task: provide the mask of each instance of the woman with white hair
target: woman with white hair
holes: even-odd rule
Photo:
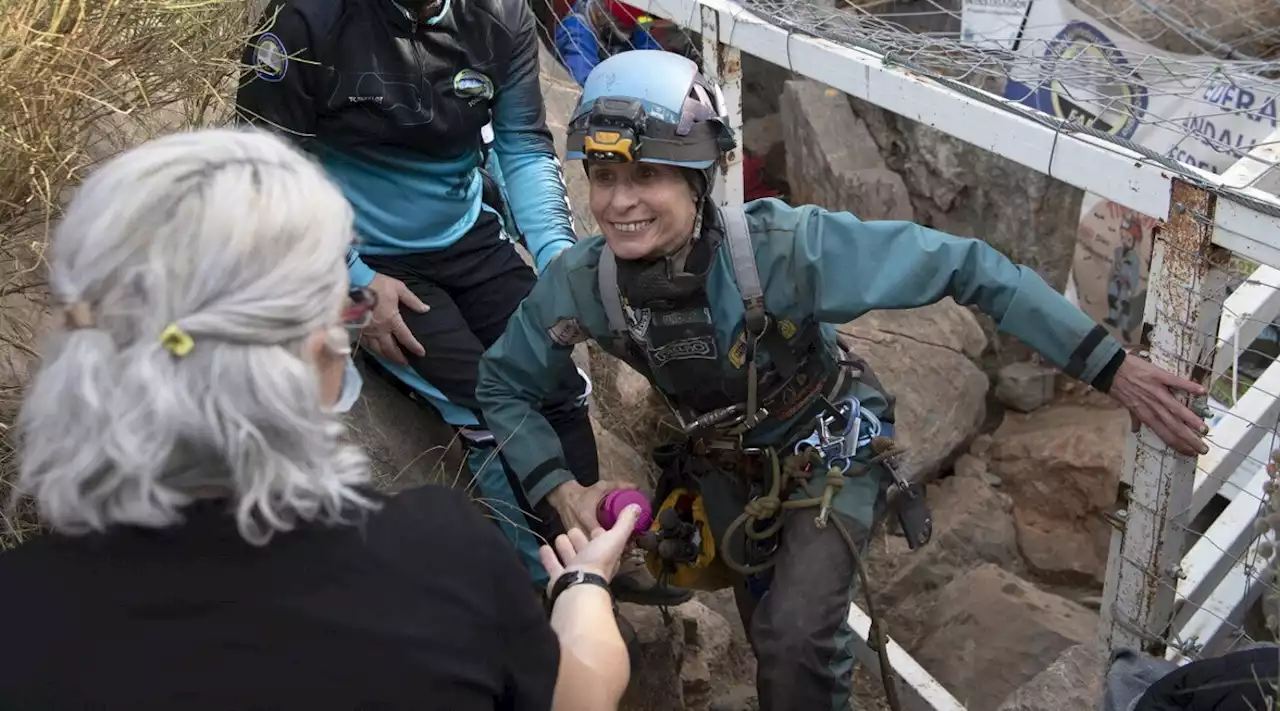
[[[499,532],[457,491],[429,486],[387,498],[369,487],[366,457],[345,439],[339,415],[360,393],[348,346],[374,307],[369,291],[349,291],[345,255],[353,237],[351,209],[340,193],[308,159],[275,137],[259,132],[203,131],[157,139],[114,158],[83,184],[49,246],[50,289],[66,323],[55,329],[21,409],[21,492],[31,496],[49,533],[0,556],[0,603],[9,614],[0,673],[0,707],[30,709],[605,709],[614,707],[628,679],[626,650],[615,626],[607,587],[636,516],[628,511],[613,530],[563,536],[541,554],[553,578],[551,623],[528,588],[522,566]]]

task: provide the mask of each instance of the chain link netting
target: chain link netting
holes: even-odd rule
[[[960,93],[977,86],[1057,118],[1053,124],[1110,141],[1179,172],[1189,165],[1220,174],[1255,147],[1274,144],[1280,71],[1280,0],[1077,0],[931,0],[744,0],[740,5],[767,22],[796,34],[814,36],[881,54],[887,61],[942,82]]]

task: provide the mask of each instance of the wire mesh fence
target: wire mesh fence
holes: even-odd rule
[[[741,6],[771,24],[795,34],[820,37],[846,46],[862,48],[962,92],[973,85],[1041,112],[1042,118],[1063,130],[1088,134],[1141,154],[1145,159],[1185,174],[1187,164],[1213,173],[1224,170],[1255,146],[1272,144],[1276,121],[1278,25],[1280,2],[1273,0],[1078,0],[875,0],[743,0]]]
[[[1280,345],[1273,322],[1280,307],[1280,283],[1271,267],[1252,267],[1212,244],[1214,197],[1181,183],[1175,190],[1174,213],[1157,239],[1150,280],[1153,302],[1148,305],[1146,321],[1151,340],[1145,355],[1161,367],[1206,383],[1210,395],[1194,405],[1210,418],[1209,453],[1196,459],[1178,457],[1149,433],[1136,437],[1114,511],[1108,518],[1120,533],[1113,539],[1103,614],[1105,631],[1112,646],[1134,646],[1181,661],[1218,656],[1251,644],[1276,640],[1276,619],[1263,614],[1263,605],[1274,606],[1276,584],[1272,559],[1277,517],[1272,495],[1280,456],[1280,366],[1275,362]]]

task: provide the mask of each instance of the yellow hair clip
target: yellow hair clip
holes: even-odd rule
[[[189,354],[194,346],[194,341],[191,336],[175,324],[171,323],[161,332],[159,340],[163,347],[177,357],[183,357]]]

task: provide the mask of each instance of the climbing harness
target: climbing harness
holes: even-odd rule
[[[877,652],[891,709],[901,710],[887,655],[887,636],[871,596],[857,544],[839,516],[831,516],[832,502],[848,479],[866,475],[879,464],[891,475],[883,500],[896,515],[912,551],[929,542],[933,527],[922,487],[903,478],[896,463],[902,451],[886,432],[891,429],[855,397],[844,394],[848,376],[862,377],[858,362],[836,358],[831,377],[800,377],[801,359],[767,310],[744,212],[730,209],[720,211],[726,245],[744,310],[742,363],[747,367],[745,400],[688,417],[658,388],[689,441],[669,457],[656,495],[657,512],[650,530],[636,539],[649,569],[659,583],[704,590],[724,589],[745,576],[749,587],[775,565],[786,510],[817,508],[814,525],[823,529],[833,524],[848,547],[871,619],[870,644]],[[618,284],[618,264],[606,245],[602,250],[598,268],[599,289],[614,342],[606,347],[621,358],[636,339],[629,328]],[[781,422],[816,407],[812,431],[787,447],[745,447],[744,437],[772,414]],[[756,353],[762,347],[783,384],[769,388],[762,399]],[[744,474],[752,465],[760,465],[763,475],[756,480]],[[876,516],[867,532],[868,540],[884,517]],[[737,481],[725,475],[724,469],[745,475]],[[814,479],[823,483],[819,494],[809,488]],[[733,551],[739,540],[742,556]],[[810,360],[823,356],[809,351]]]
[[[703,500],[684,487],[674,490],[664,502],[650,532],[641,537],[639,545],[648,552],[647,561],[656,578],[680,584],[698,582],[697,571],[713,568],[716,563],[746,578],[748,586],[776,564],[777,543],[786,510],[818,508],[813,524],[821,529],[833,524],[850,552],[871,623],[868,641],[879,657],[882,679],[891,710],[902,711],[887,652],[888,635],[872,596],[857,543],[839,516],[830,516],[832,501],[850,478],[866,475],[877,465],[883,466],[892,479],[885,493],[886,509],[895,512],[910,549],[915,550],[929,542],[933,525],[922,487],[902,477],[897,460],[905,450],[884,434],[885,426],[854,397],[845,397],[814,418],[814,432],[792,446],[789,457],[781,458],[776,448],[744,449],[744,455],[766,457],[767,491],[749,500],[720,536],[714,536]],[[740,529],[748,546],[754,546],[753,562],[735,559],[730,544]],[[879,516],[870,525],[868,541],[886,517]],[[855,461],[855,455],[869,447],[870,455],[864,462]],[[791,498],[794,484],[807,494],[807,498]],[[822,493],[813,493],[810,482],[821,479]],[[723,575],[713,574],[713,581],[727,580]]]
[[[698,412],[686,412],[672,402],[663,387],[658,387],[686,436],[695,437],[712,430],[733,437],[743,436],[771,415],[784,421],[812,406],[820,395],[839,393],[847,376],[847,366],[824,349],[818,325],[810,321],[798,328],[789,323],[787,332],[767,310],[745,213],[740,209],[719,209],[719,222],[743,309],[743,327],[740,362],[746,368],[745,391],[737,390],[731,397],[742,399]],[[642,346],[628,321],[619,285],[619,264],[606,244],[602,249],[597,268],[598,286],[612,338],[601,345],[621,359],[634,361],[632,346]],[[765,376],[755,356],[762,347],[768,353],[770,370]],[[639,330],[655,328],[664,314],[648,315]],[[648,353],[643,359],[655,375],[676,358],[664,363],[650,362]],[[718,370],[701,382],[711,386],[711,377],[718,377],[720,364],[715,360],[701,360]],[[686,343],[668,343],[662,347],[682,346]],[[681,320],[691,316],[679,314]]]
[[[771,556],[755,564],[734,560],[727,544],[740,527],[749,541],[765,541],[780,533],[783,518],[777,515],[784,510],[817,507],[819,511],[813,523],[820,529],[829,524],[832,501],[845,484],[846,479],[864,475],[877,465],[884,465],[894,479],[886,495],[886,501],[897,510],[910,547],[914,550],[931,538],[931,519],[922,492],[898,473],[895,460],[902,452],[891,439],[880,435],[881,423],[869,412],[863,411],[857,398],[848,397],[815,418],[815,432],[793,446],[793,455],[784,463],[774,448],[764,448],[768,458],[768,492],[747,502],[741,514],[727,528],[721,541],[720,554],[726,566],[743,575],[757,574],[771,568],[775,562]],[[809,493],[808,483],[820,473],[824,486],[821,494],[801,499],[789,499],[783,495],[793,482]],[[869,445],[874,454],[862,464],[854,461],[855,453]],[[917,510],[907,517],[901,504]]]

